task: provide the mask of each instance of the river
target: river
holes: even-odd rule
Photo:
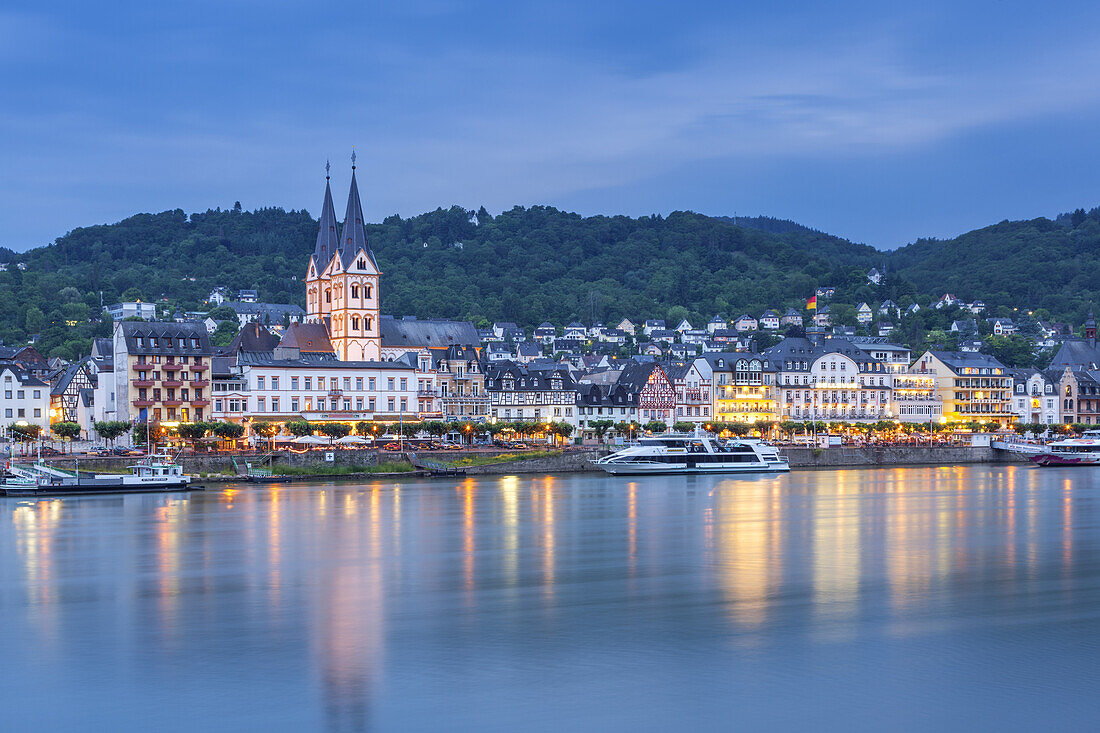
[[[590,474],[251,486],[178,494],[36,500],[0,499],[0,659],[0,724],[4,730],[509,730],[1096,730],[1100,716],[1100,470],[986,466],[797,471],[785,476],[616,478]]]

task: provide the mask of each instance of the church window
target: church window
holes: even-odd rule
[[[327,303],[331,303],[331,290],[326,290],[325,295],[325,302]]]
[[[352,298],[359,298],[359,287],[357,284],[353,284],[351,287]]]
[[[369,299],[370,298],[372,297],[372,286],[368,284],[365,288],[365,297]]]
[[[365,327],[368,332],[372,329],[372,318],[368,316],[365,320]]]
[[[360,327],[360,320],[358,316],[352,316],[352,329],[358,331]]]
[[[358,261],[358,269],[363,270],[367,269],[366,268],[365,258],[360,258]]]

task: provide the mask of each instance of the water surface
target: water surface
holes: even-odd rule
[[[0,724],[4,730],[772,730],[1096,730],[1100,725],[1098,633],[1100,621],[1100,471],[999,466],[802,471],[779,477],[612,477],[585,475],[247,487],[186,494],[0,501],[0,662]]]

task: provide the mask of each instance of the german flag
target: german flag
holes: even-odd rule
[[[806,310],[816,310],[817,306],[816,299],[816,294],[808,299],[806,303]]]

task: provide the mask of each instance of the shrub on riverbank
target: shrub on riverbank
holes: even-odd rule
[[[274,473],[294,476],[301,475],[318,475],[329,476],[368,473],[400,473],[411,472],[415,469],[408,462],[386,461],[372,466],[285,466],[277,465]]]
[[[512,462],[531,459],[554,457],[562,455],[562,451],[544,450],[546,451],[530,451],[522,453],[505,453],[494,456],[487,456],[479,455],[466,457],[450,463],[452,467],[461,468]]]

